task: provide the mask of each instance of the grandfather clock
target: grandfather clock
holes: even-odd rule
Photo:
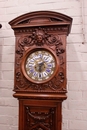
[[[16,18],[9,22],[9,23],[14,31],[16,39],[15,44],[15,65],[14,92],[16,92],[12,95],[19,100],[19,130],[62,130],[61,126],[62,122],[62,101],[66,99],[67,98],[66,93],[67,92],[66,85],[66,40],[67,36],[70,32],[72,22],[72,18],[60,13],[49,11],[36,11],[38,12],[33,12],[25,14]]]

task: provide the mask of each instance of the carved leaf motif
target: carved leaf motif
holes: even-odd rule
[[[29,88],[30,84],[28,83],[27,85],[27,81],[23,76],[20,71],[19,69],[16,73],[16,80],[17,84],[15,88],[15,89],[19,90],[24,89],[22,90]]]
[[[63,68],[61,70],[57,75],[58,76],[56,76],[50,81],[41,85],[40,84],[36,84],[32,83],[29,81],[24,77],[23,76],[20,72],[21,71],[16,72],[16,81],[19,82],[17,83],[21,85],[17,86],[16,85],[16,89],[20,89],[18,90],[23,89],[23,90],[26,89],[24,90],[31,88],[31,90],[35,90],[40,91],[40,92],[44,90],[44,91],[48,88],[49,88],[54,91],[56,91],[60,90],[61,87],[64,81],[64,77]],[[55,85],[54,83],[55,81]]]
[[[22,57],[25,50],[25,49],[23,48],[28,47],[35,44],[35,45],[40,46],[44,45],[45,44],[49,45],[47,46],[51,46],[55,45],[56,47],[56,52],[57,56],[58,56],[63,53],[65,52],[65,51],[62,46],[63,44],[60,36],[58,35],[56,35],[50,34],[45,31],[43,30],[45,29],[40,28],[35,30],[34,30],[31,35],[27,35],[23,37],[21,37],[18,41],[18,50],[17,48],[16,53],[20,55],[20,59]]]

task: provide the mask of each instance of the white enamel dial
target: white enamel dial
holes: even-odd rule
[[[39,82],[44,81],[50,78],[53,74],[55,70],[56,65],[54,56],[48,51],[44,50],[40,50],[42,51],[35,51],[29,54],[26,60],[25,65],[25,70],[30,79],[35,80],[33,81],[37,81]]]

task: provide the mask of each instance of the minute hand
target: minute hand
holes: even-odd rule
[[[43,71],[42,70],[42,67],[44,63],[42,62],[43,63],[39,63],[39,72]]]

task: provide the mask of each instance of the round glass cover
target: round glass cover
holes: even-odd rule
[[[33,81],[37,81],[39,82],[44,81],[50,78],[54,73],[56,66],[55,58],[54,57],[50,52],[46,50],[43,50],[39,51],[41,50],[37,50],[29,54],[25,62],[25,69],[26,73],[30,79],[35,80]]]

